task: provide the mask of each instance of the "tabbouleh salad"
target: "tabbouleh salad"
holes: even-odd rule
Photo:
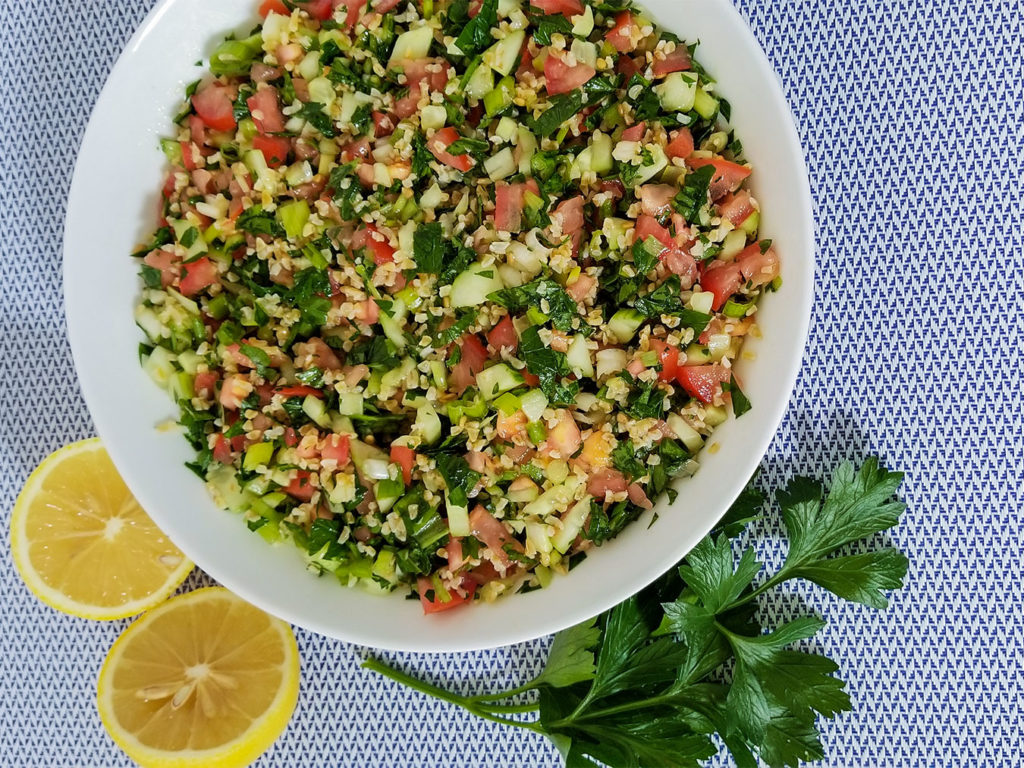
[[[625,0],[266,0],[259,8],[264,21],[246,37],[229,37],[212,53],[209,76],[191,86],[173,138],[162,142],[172,166],[162,193],[159,230],[138,253],[144,285],[135,318],[149,338],[141,349],[144,367],[175,397],[196,458],[191,464],[222,506],[242,514],[250,529],[270,542],[292,540],[312,570],[347,584],[417,592],[427,613],[544,586],[649,509],[677,475],[695,471],[694,457],[730,408],[739,416],[750,406],[731,370],[764,290],[779,287],[779,263],[769,241],[757,241],[759,209],[744,184],[751,172],[740,143],[723,123],[730,111],[688,46]]]

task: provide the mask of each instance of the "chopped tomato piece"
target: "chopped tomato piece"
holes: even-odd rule
[[[700,278],[700,284],[703,289],[714,294],[714,300],[712,306],[713,310],[718,311],[725,303],[742,285],[743,279],[739,266],[736,262],[724,262],[716,261],[707,266]]]
[[[572,415],[568,410],[563,409],[558,412],[558,423],[549,430],[543,452],[550,453],[555,450],[561,459],[568,459],[579,449],[582,443],[580,430]]]
[[[647,122],[640,122],[635,125],[630,127],[623,131],[622,138],[623,141],[640,141],[646,133],[647,127]]]
[[[391,135],[394,132],[395,124],[394,120],[390,114],[374,110],[371,114],[374,124],[374,136],[378,138]]]
[[[588,480],[587,493],[602,501],[607,493],[620,493],[627,490],[628,482],[622,472],[611,468],[602,468],[593,473]]]
[[[400,0],[373,0],[372,5],[375,11],[382,14],[386,13],[394,9],[399,4]]]
[[[291,148],[291,144],[289,140],[282,137],[268,136],[260,134],[253,137],[253,147],[262,153],[269,167],[276,168],[280,166],[286,162]]]
[[[530,4],[548,14],[556,14],[560,13],[569,18],[583,14],[584,10],[581,0],[530,0]]]
[[[741,272],[743,278],[753,286],[759,286],[772,281],[779,275],[779,260],[772,247],[762,250],[761,243],[753,243],[736,256],[736,262]]]
[[[408,486],[411,484],[412,472],[416,459],[416,454],[413,449],[402,445],[394,445],[391,447],[390,460],[401,468],[404,483]]]
[[[754,211],[753,203],[749,193],[745,190],[741,190],[735,193],[727,195],[718,202],[719,215],[730,220],[734,226],[740,226]]]
[[[298,434],[294,428],[289,426],[285,428],[283,437],[286,447],[294,447],[298,445],[300,440]]]
[[[629,52],[635,49],[636,45],[633,39],[634,26],[634,22],[632,13],[628,11],[622,11],[616,17],[616,24],[606,36],[606,40],[621,53]]]
[[[334,3],[330,0],[294,0],[294,4],[298,8],[306,11],[311,18],[321,21],[324,21],[332,17],[333,13]]]
[[[503,523],[497,519],[482,506],[478,505],[470,512],[469,521],[473,535],[492,551],[498,560],[506,565],[511,561],[505,549],[506,545],[519,552],[523,551],[523,544],[516,540]]]
[[[561,227],[563,235],[571,235],[573,249],[573,256],[578,257],[584,233],[584,200],[581,195],[561,202],[555,209],[555,213],[561,217]]]
[[[653,73],[655,77],[662,77],[670,73],[689,70],[691,67],[691,58],[688,48],[683,45],[678,45],[674,51],[663,58],[658,58],[656,55],[653,65]]]
[[[511,316],[507,315],[487,334],[488,343],[497,349],[508,348],[514,352],[518,345],[518,337],[513,324]]]
[[[199,116],[208,127],[218,131],[233,131],[237,126],[233,111],[234,91],[233,87],[213,83],[199,90],[191,98],[192,104]]]
[[[636,225],[636,241],[641,242],[646,241],[648,237],[653,237],[668,248],[674,245],[670,231],[665,227],[658,223],[657,219],[652,216],[644,214],[638,217]]]
[[[453,127],[447,127],[438,131],[428,142],[428,148],[438,160],[462,172],[468,172],[474,165],[474,161],[469,154],[455,155],[448,153],[446,149],[459,140],[460,136],[457,130]]]
[[[366,7],[366,0],[341,0],[335,4],[346,6],[348,10],[345,21],[345,25],[349,28],[354,28],[360,17],[362,12]]]
[[[421,604],[425,614],[430,614],[445,611],[465,605],[472,601],[477,585],[476,581],[465,578],[462,585],[468,594],[464,597],[455,592],[449,591],[450,599],[445,603],[440,597],[435,595],[433,599],[428,598],[428,594],[433,591],[433,585],[431,579],[425,578],[419,578],[417,583]]]
[[[255,94],[247,99],[246,103],[259,132],[264,133],[279,133],[285,130],[285,120],[280,105],[277,90],[270,86],[260,88]]]
[[[597,284],[597,280],[593,276],[585,274],[580,274],[574,282],[570,283],[566,286],[566,291],[577,303],[582,304],[591,293]]]
[[[687,160],[688,165],[695,169],[709,165],[713,166],[714,170],[709,189],[712,200],[717,200],[725,195],[738,189],[740,185],[751,173],[751,168],[720,158],[696,158],[692,157]]]
[[[495,188],[495,205],[494,218],[496,231],[517,232],[521,228],[522,220],[523,201],[522,186],[518,184],[501,184]]]
[[[643,213],[649,216],[661,216],[671,211],[671,203],[677,192],[677,187],[663,184],[648,184],[640,187],[639,190]]]
[[[390,244],[387,237],[373,224],[367,224],[365,234],[365,245],[370,251],[373,257],[374,261],[377,265],[393,262],[394,258],[395,250]]]
[[[350,439],[348,435],[331,434],[325,438],[323,447],[321,451],[321,458],[324,460],[334,460],[339,468],[343,466],[349,461],[350,443]]]
[[[544,70],[548,94],[556,95],[570,92],[580,87],[592,79],[596,74],[596,70],[587,64],[579,63],[574,66],[569,66],[558,56],[550,54],[545,61]]]
[[[458,395],[467,388],[475,383],[475,375],[484,368],[488,357],[487,350],[475,334],[465,334],[458,345],[461,351],[461,357],[458,363],[452,369],[449,382]]]
[[[183,274],[180,281],[179,288],[183,295],[191,297],[208,287],[219,282],[219,276],[216,264],[204,256],[193,261],[182,265]]]
[[[271,13],[275,13],[281,15],[290,15],[291,12],[282,0],[264,0],[259,7],[259,13],[261,17],[265,18]]]
[[[721,365],[680,366],[677,372],[677,381],[687,393],[705,403],[711,403],[722,391],[722,384],[730,379],[730,370]]]
[[[162,287],[166,287],[172,284],[179,274],[181,266],[180,262],[174,253],[161,249],[156,249],[151,251],[144,257],[143,261],[146,265],[154,268],[160,270]]]
[[[683,127],[674,133],[670,142],[666,148],[666,154],[671,158],[679,157],[684,159],[690,156],[693,152],[695,148],[694,140],[691,132],[689,128]]]
[[[661,366],[659,377],[662,381],[670,382],[675,380],[677,371],[680,352],[679,348],[657,339],[651,339],[650,343],[652,348],[658,355]]]
[[[692,256],[677,247],[671,247],[661,253],[659,259],[672,273],[680,276],[680,287],[685,290],[692,287],[698,276],[698,270],[696,262]]]
[[[303,470],[297,470],[296,475],[284,489],[287,494],[300,501],[306,502],[310,501],[317,489],[310,482],[311,473]]]
[[[208,399],[212,398],[215,393],[216,382],[219,380],[219,373],[212,371],[196,372],[194,380],[194,388],[197,394]]]
[[[324,395],[322,391],[307,385],[294,385],[276,388],[275,392],[281,395],[285,398],[313,396],[323,399]]]
[[[215,440],[212,451],[214,460],[223,464],[232,464],[232,451],[230,441],[222,434],[218,434]]]

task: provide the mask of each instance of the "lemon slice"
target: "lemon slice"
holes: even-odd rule
[[[193,565],[154,524],[131,494],[99,440],[95,438],[70,444],[47,457],[28,479],[15,504],[11,522],[11,545],[14,562],[29,589],[42,601],[59,610],[82,618],[111,620],[136,615],[166,599],[192,570]]]
[[[191,767],[222,768],[248,765],[274,742],[287,725],[297,701],[299,681],[299,655],[291,627],[244,602],[223,588],[211,587],[178,596],[141,617],[124,632],[111,649],[99,674],[97,702],[101,720],[116,743],[143,768]]]

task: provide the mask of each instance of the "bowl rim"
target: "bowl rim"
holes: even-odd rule
[[[797,277],[806,290],[788,299],[801,301],[794,321],[788,327],[794,351],[778,369],[779,396],[772,404],[763,429],[748,442],[744,465],[736,469],[741,480],[729,492],[721,495],[723,513],[732,504],[765,454],[784,417],[798,377],[810,327],[814,293],[815,225],[807,164],[791,108],[783,92],[779,76],[745,20],[728,0],[712,0],[711,5],[721,6],[720,11],[733,17],[735,32],[745,38],[741,43],[757,60],[769,84],[770,96],[779,110],[781,134],[787,152],[798,161],[792,166],[800,188],[792,190],[805,230],[792,238],[807,245],[801,259],[787,260],[786,277]],[[82,159],[94,138],[96,116],[109,106],[117,77],[153,29],[174,6],[190,0],[162,0],[153,7],[118,56],[95,103],[77,153],[64,222],[62,277],[65,319],[79,385],[101,439],[134,494],[172,539],[180,537],[156,500],[155,489],[140,486],[127,468],[133,463],[127,447],[112,437],[119,431],[104,408],[98,406],[104,399],[100,382],[93,374],[88,359],[89,342],[76,320],[85,311],[80,292],[73,289],[76,264],[71,238],[78,226],[76,201],[80,199],[86,182],[82,172]],[[435,641],[414,636],[392,637],[362,631],[357,622],[343,630],[301,609],[298,603],[275,601],[252,589],[221,562],[192,557],[206,573],[247,600],[278,617],[324,635],[389,650],[411,652],[454,652],[489,649],[535,639],[604,611],[648,585],[682,558],[714,525],[713,517],[706,526],[696,524],[687,540],[679,543],[673,560],[656,569],[649,565],[640,575],[626,580],[625,590],[598,599],[583,612],[577,607],[564,612],[573,620],[551,619],[546,627],[512,626],[504,633],[482,641],[454,638],[442,647]]]

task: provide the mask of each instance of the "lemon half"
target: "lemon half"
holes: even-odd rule
[[[188,575],[194,564],[161,532],[136,501],[121,478],[98,438],[70,444],[47,457],[28,479],[15,504],[11,522],[11,546],[14,562],[29,589],[42,601],[59,610],[82,618],[111,620],[136,615],[166,599]]]
[[[297,702],[299,683],[299,653],[289,625],[260,611],[221,587],[212,587],[176,597],[141,617],[122,634],[110,651],[99,675],[97,702],[102,722],[116,743],[143,768],[231,768],[250,764],[276,740],[288,723]]]

